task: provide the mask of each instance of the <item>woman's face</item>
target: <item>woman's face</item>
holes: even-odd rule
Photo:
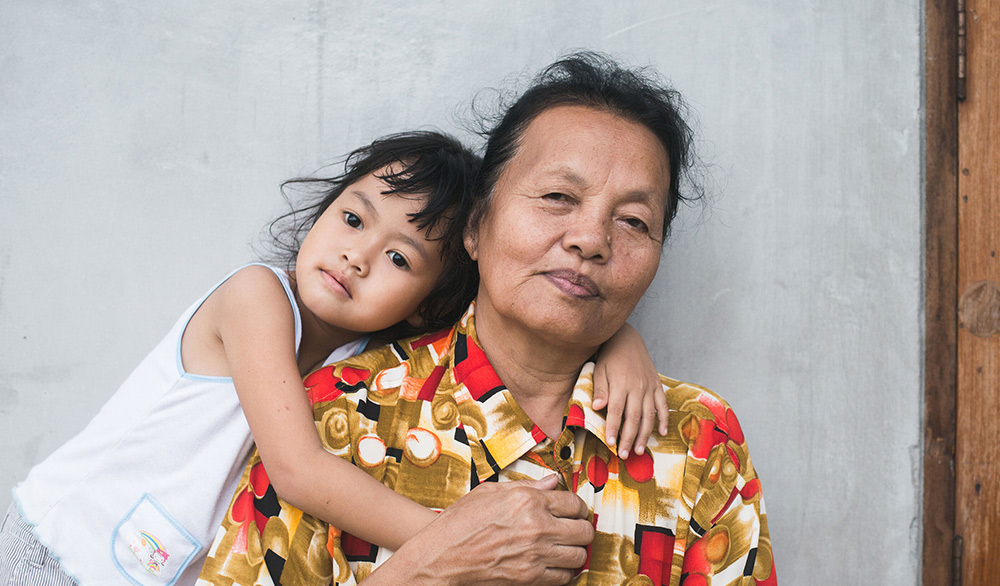
[[[595,349],[621,327],[655,276],[662,245],[661,238],[669,181],[669,163],[664,147],[648,128],[605,111],[575,105],[553,107],[542,112],[524,130],[519,149],[502,171],[494,190],[492,201],[477,231],[468,233],[465,244],[472,258],[478,261],[481,279],[477,302],[477,317],[489,314],[507,329],[518,330],[551,344]]]

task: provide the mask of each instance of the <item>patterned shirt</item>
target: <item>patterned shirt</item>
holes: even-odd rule
[[[664,437],[653,433],[645,453],[620,460],[605,442],[605,418],[591,408],[594,363],[583,366],[564,415],[562,432],[549,438],[526,415],[490,365],[476,338],[472,306],[452,330],[398,342],[322,368],[305,378],[321,441],[328,451],[349,460],[388,487],[425,506],[440,511],[482,482],[539,478],[556,473],[562,489],[574,491],[587,504],[596,533],[585,562],[571,585],[737,585],[776,584],[761,487],[735,414],[724,401],[707,389],[661,377],[670,409],[670,430]],[[288,505],[276,496],[256,453],[252,457],[205,564],[199,584],[250,586],[255,584],[344,585],[359,583],[393,553],[340,531]]]

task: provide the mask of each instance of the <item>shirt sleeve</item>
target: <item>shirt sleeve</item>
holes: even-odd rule
[[[692,469],[697,471],[697,477],[689,478],[693,503],[680,574],[686,586],[705,584],[734,584],[777,585],[761,484],[750,458],[747,445],[735,413],[724,401],[708,391],[702,391],[681,423],[682,433],[689,446],[688,459],[697,463]]]

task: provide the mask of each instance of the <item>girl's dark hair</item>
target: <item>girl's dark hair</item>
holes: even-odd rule
[[[281,191],[290,202],[287,190],[293,187],[306,193],[304,204],[277,218],[267,227],[271,238],[272,260],[291,270],[304,237],[327,208],[352,184],[373,172],[390,187],[382,194],[424,199],[421,211],[411,214],[411,221],[427,234],[429,239],[441,241],[444,269],[434,288],[418,307],[418,314],[422,322],[417,328],[403,322],[384,332],[385,336],[398,337],[450,327],[461,315],[475,296],[478,285],[478,273],[463,244],[463,231],[473,206],[471,186],[482,160],[452,136],[433,131],[413,131],[385,136],[350,153],[343,161],[344,173],[328,178],[307,177],[291,179],[282,184]]]
[[[543,111],[559,105],[579,105],[606,111],[642,125],[652,131],[662,144],[668,156],[670,177],[662,237],[666,240],[671,222],[676,215],[679,202],[699,199],[703,193],[690,175],[696,158],[693,148],[693,131],[685,121],[687,109],[678,92],[668,87],[649,70],[626,68],[614,59],[596,52],[580,51],[569,55],[549,65],[534,78],[528,89],[507,108],[492,127],[481,131],[487,142],[480,172],[473,187],[474,205],[469,222],[469,229],[476,231],[489,206],[493,190],[504,168],[516,153],[525,129]],[[680,186],[682,179],[688,189],[682,195]]]

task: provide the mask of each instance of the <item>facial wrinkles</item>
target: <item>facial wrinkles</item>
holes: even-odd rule
[[[479,254],[493,257],[479,266],[493,275],[482,283],[497,283],[495,303],[511,308],[515,315],[527,300],[542,300],[532,278],[554,269],[571,269],[594,279],[601,291],[588,311],[588,321],[622,313],[635,302],[655,273],[659,257],[659,243],[651,234],[659,235],[663,193],[657,185],[666,177],[666,156],[658,140],[629,121],[604,115],[579,115],[588,109],[566,108],[557,113],[546,111],[529,126],[519,148],[497,180],[490,209],[483,219],[481,242],[493,250],[480,247]],[[574,228],[597,234],[605,245],[598,258],[593,255],[594,241],[579,240],[588,251],[577,250],[565,237]],[[564,208],[544,202],[545,193],[562,192],[569,197]],[[542,318],[537,312],[561,314],[568,306],[546,303],[536,306],[536,318]],[[622,216],[635,216],[647,224],[648,233],[625,225]],[[577,130],[568,133],[564,131],[568,124]]]
[[[599,282],[601,303],[609,303],[608,294],[615,296],[612,305],[620,298],[609,290],[611,284],[619,282],[619,274],[630,265],[634,250],[625,235],[617,233],[616,217],[622,204],[641,205],[645,196],[639,196],[637,204],[630,203],[638,198],[631,194],[604,193],[616,186],[617,173],[628,175],[628,170],[620,171],[608,157],[602,157],[599,164],[588,169],[586,177],[575,172],[573,164],[559,164],[550,172],[543,172],[542,186],[565,184],[575,185],[574,189],[565,190],[574,201],[569,217],[558,214],[546,216],[544,221],[562,224],[562,229],[549,232],[554,236],[541,256],[545,261],[542,265],[545,269],[568,268],[581,272]],[[592,233],[606,242],[580,242],[581,233],[571,234],[570,230]],[[548,189],[529,187],[527,191],[536,197]],[[503,198],[499,205],[505,205],[510,199]],[[599,181],[587,181],[596,174]],[[648,213],[643,220],[649,223]],[[592,265],[608,265],[603,268]]]

